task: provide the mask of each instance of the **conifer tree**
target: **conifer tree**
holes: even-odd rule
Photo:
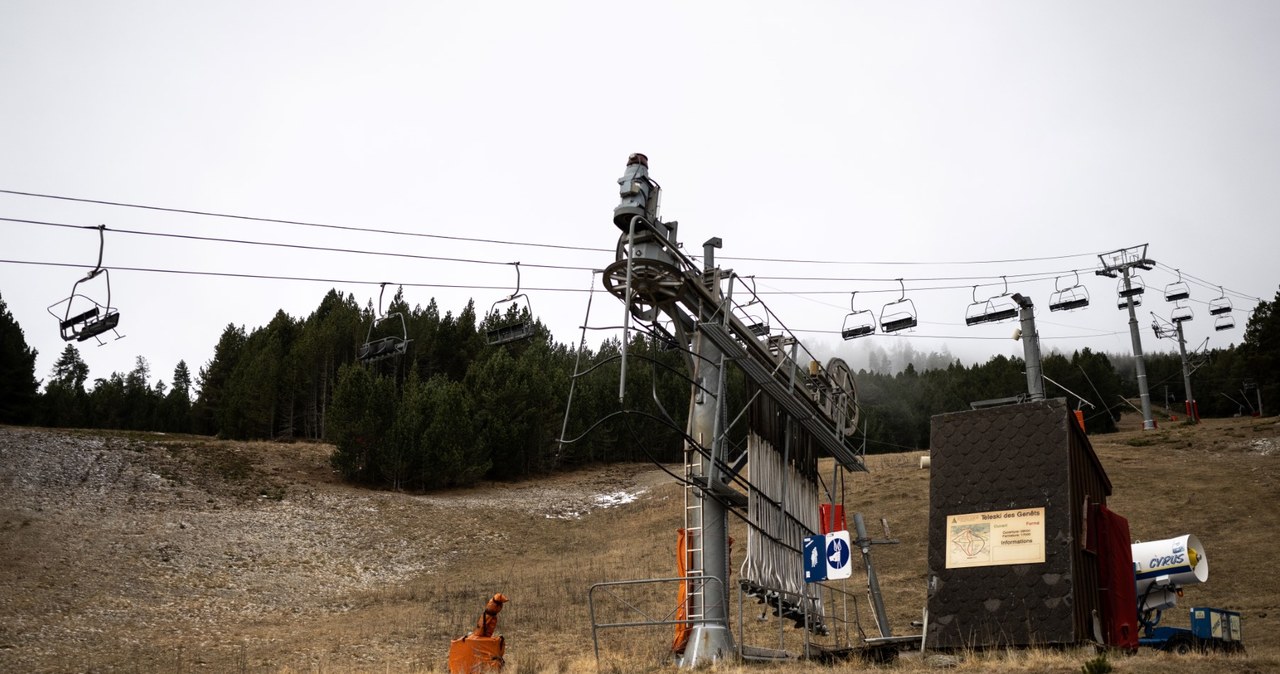
[[[4,300],[0,296],[0,423],[28,423],[31,419],[36,401],[39,384],[35,378],[35,361],[37,352],[26,344],[24,332],[8,309]]]

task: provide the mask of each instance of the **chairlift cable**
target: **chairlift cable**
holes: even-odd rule
[[[0,193],[26,197],[191,215],[346,231],[394,235],[491,244],[537,247],[588,252],[614,252],[613,248],[605,248],[449,235],[313,222],[152,205],[6,189],[0,189]],[[779,263],[842,265],[901,265],[920,266],[1005,264],[1023,262],[1038,262],[1080,258],[1097,257],[1097,252],[1049,256],[986,260],[926,261],[900,261],[814,260],[744,256],[740,257],[724,256],[725,260]]]
[[[920,266],[970,265],[986,265],[1051,261],[1078,258],[1088,258],[1097,257],[1098,253],[1082,253],[1066,255],[986,260],[922,261],[880,261],[868,260],[864,261],[850,260],[814,260],[760,257],[742,257],[716,256],[720,259],[743,261],[781,263],[847,265],[875,265]]]
[[[423,255],[409,253],[320,246],[301,244],[263,241],[117,228],[105,228],[115,233],[206,242],[283,248],[310,251],[400,258],[487,265],[512,265],[510,261]],[[1009,277],[1020,279],[1020,283],[1046,280],[1075,270],[986,276],[901,278],[882,278],[798,277],[748,276],[743,279],[872,282],[896,282],[900,281],[925,282],[956,280],[991,280]],[[0,222],[10,222],[58,228],[79,229],[99,229],[100,225],[84,225],[18,218],[0,217]],[[529,263],[524,263],[525,267],[564,271],[595,271],[594,267]],[[841,294],[848,291],[775,291],[754,292],[755,295],[776,294],[796,295]],[[956,289],[969,286],[929,286],[912,288],[912,292]],[[858,291],[866,294],[892,292],[892,289],[872,289]],[[993,283],[980,285],[999,285]]]
[[[903,278],[914,282],[961,281],[982,280],[990,280],[994,281],[1009,278],[1022,279],[1035,277],[1038,281],[1049,274],[1053,278],[1078,270],[1064,270],[1053,272],[1040,272],[1016,274],[971,276],[927,277]],[[832,282],[897,282],[901,277],[812,277],[789,276],[753,275],[743,278],[750,278],[769,281],[799,281]],[[985,285],[1002,285],[1000,283],[993,282]],[[874,291],[858,291],[862,292],[876,292]],[[891,292],[888,290],[880,292]]]
[[[297,226],[382,234],[505,245],[513,245],[593,252],[613,252],[613,249],[532,242],[512,241],[405,231],[310,222],[167,207],[28,192],[0,189],[0,193],[38,198],[129,208],[193,215]]]
[[[1185,272],[1180,272],[1183,277],[1208,290],[1217,290],[1223,293],[1224,289],[1223,286],[1209,282],[1209,281]],[[1224,294],[1230,294],[1240,298],[1258,302],[1264,301],[1260,297],[1233,290],[1228,290]],[[1157,266],[1168,272],[1175,273],[1179,273],[1179,270],[1167,264],[1156,262]]]
[[[331,278],[291,276],[234,272],[226,272],[119,266],[112,265],[112,270],[145,273],[153,273],[267,280],[310,282],[355,285],[380,285],[383,281]],[[426,283],[422,282],[394,282],[394,285],[415,288],[437,288],[479,290],[507,290],[509,286]],[[14,264],[68,268],[92,269],[92,265],[72,263],[24,260],[0,259],[0,264]],[[541,292],[591,292],[581,288],[538,287],[526,289]]]
[[[501,261],[421,255],[409,253],[328,247],[303,244],[272,242],[160,232],[112,228],[106,230],[116,233],[207,242],[273,247],[312,251],[389,257],[475,264],[498,265],[510,265],[510,262]],[[54,227],[84,229],[97,229],[93,227],[43,221],[0,217],[0,221]],[[593,267],[538,264],[528,264],[524,266],[543,269],[582,271],[593,271]]]

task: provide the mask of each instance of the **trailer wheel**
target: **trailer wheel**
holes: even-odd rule
[[[1171,639],[1165,650],[1180,655],[1188,655],[1195,651],[1195,645],[1189,637],[1179,637]]]

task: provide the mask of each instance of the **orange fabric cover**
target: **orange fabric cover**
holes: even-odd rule
[[[450,674],[473,674],[499,671],[504,665],[505,642],[503,637],[480,637],[469,635],[458,639],[452,640],[448,660],[448,667]]]
[[[479,618],[471,636],[480,637],[490,637],[494,635],[498,623],[497,614],[501,611],[504,604],[509,600],[502,593],[496,594],[488,601],[482,614]]]
[[[693,562],[687,547],[687,530],[681,527],[678,531],[677,544],[677,577],[684,579]],[[682,654],[686,647],[693,625],[686,623],[677,623],[675,627],[675,636],[672,648],[673,653]],[[689,592],[688,582],[682,579],[679,583],[679,602],[677,607],[675,619],[679,621],[687,620],[689,616],[688,604]],[[728,540],[728,550],[731,556],[734,539],[731,536]]]

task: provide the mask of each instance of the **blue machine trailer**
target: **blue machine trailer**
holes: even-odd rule
[[[1153,617],[1143,616],[1143,633],[1139,640],[1141,646],[1182,654],[1215,651],[1231,653],[1243,651],[1241,617],[1239,612],[1207,607],[1195,607],[1190,609],[1190,628],[1159,626],[1160,612],[1156,611]]]

